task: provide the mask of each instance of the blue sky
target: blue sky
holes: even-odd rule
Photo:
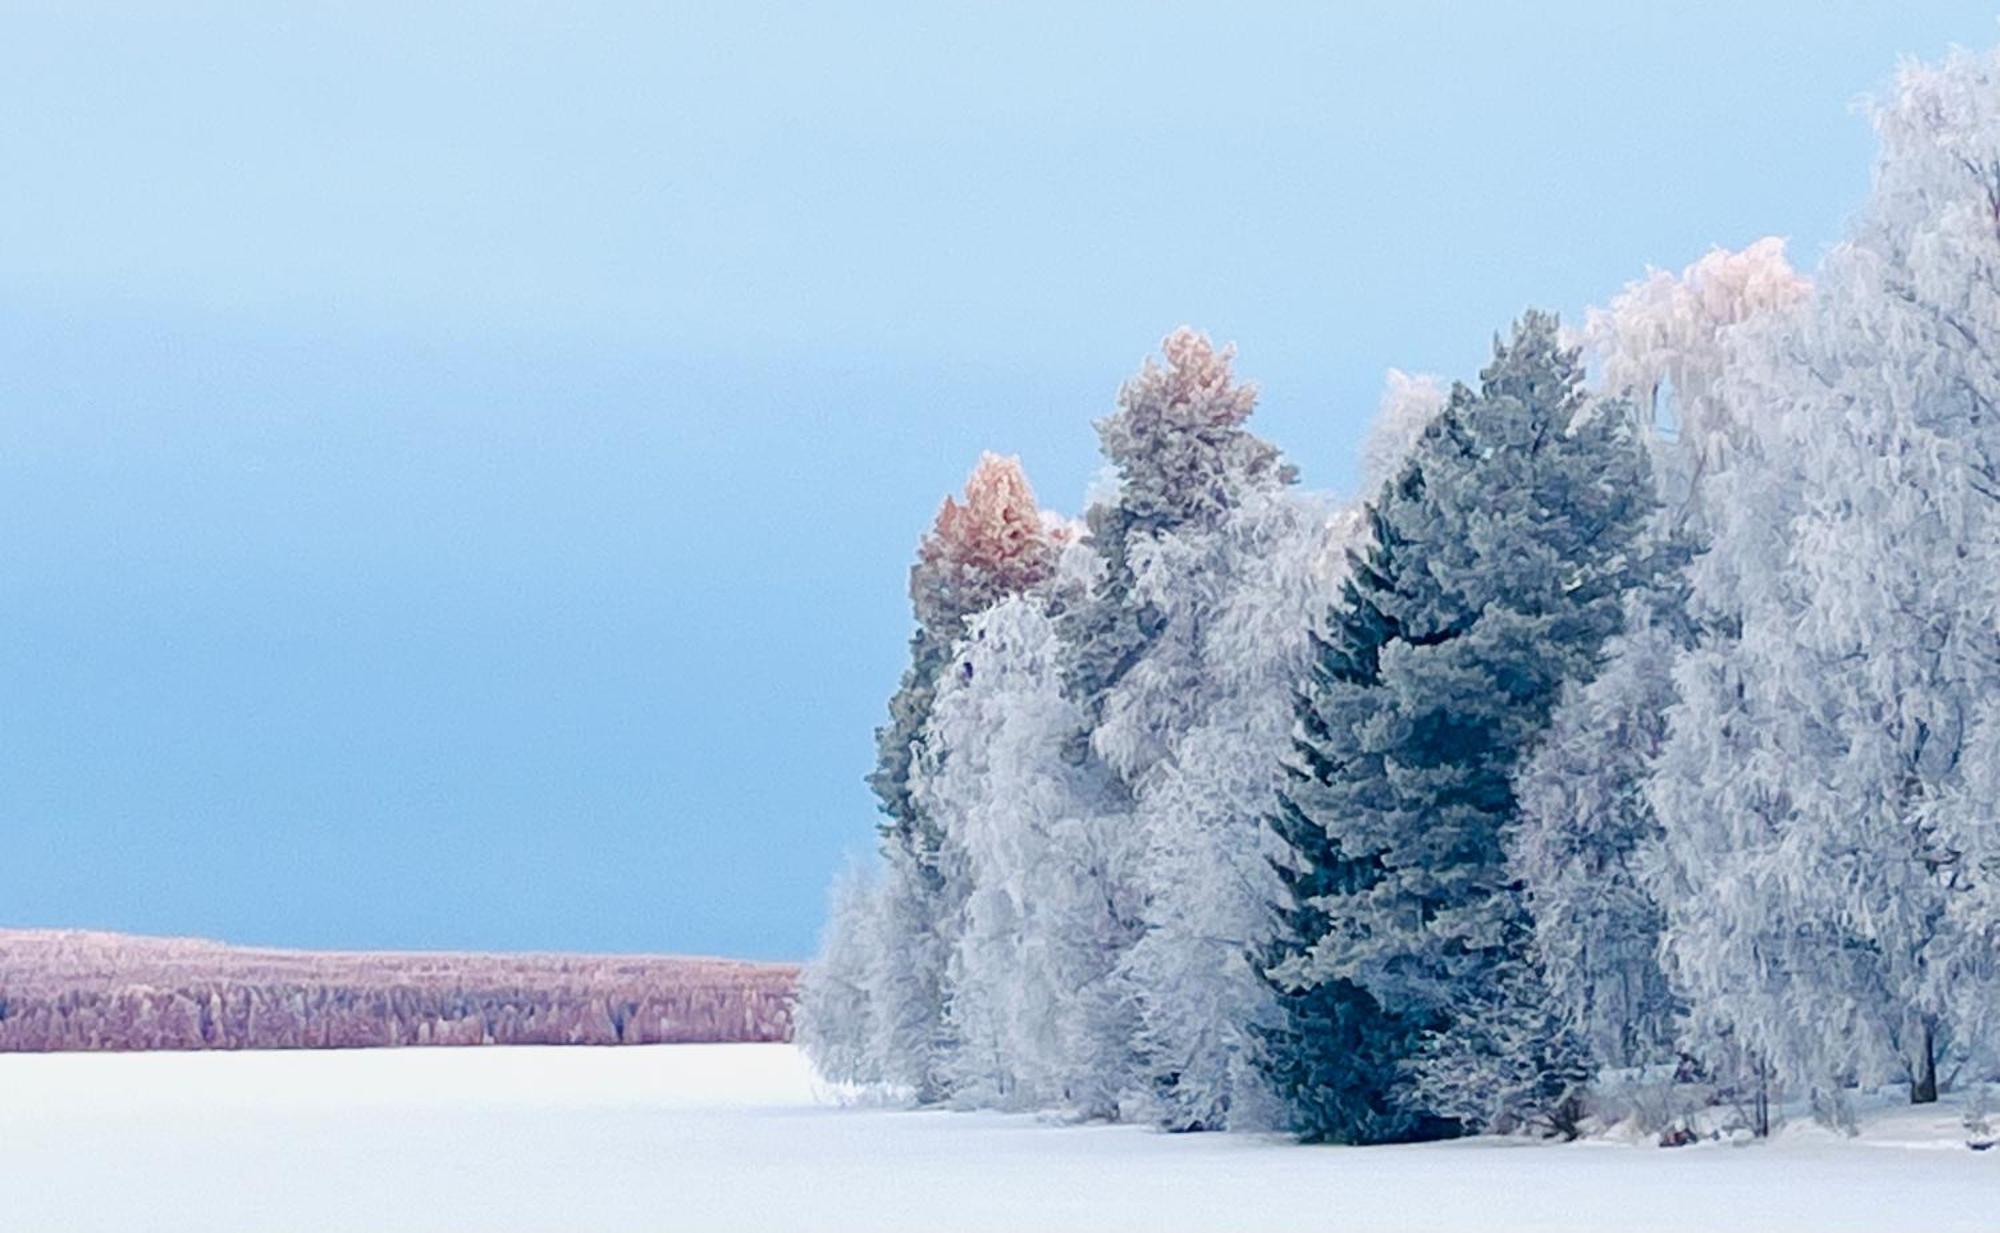
[[[1872,139],[1852,105],[1905,55],[2000,41],[1989,4],[1084,6],[0,4],[0,923],[121,928],[310,946],[671,950],[785,958],[809,951],[833,868],[868,847],[870,734],[904,655],[904,575],[916,536],[983,447],[1021,454],[1046,504],[1074,509],[1097,465],[1090,423],[1159,336],[1186,321],[1233,340],[1266,394],[1260,421],[1318,487],[1343,487],[1386,366],[1468,374],[1497,328],[1530,303],[1574,313],[1644,270],[1777,232],[1808,266],[1864,192]]]

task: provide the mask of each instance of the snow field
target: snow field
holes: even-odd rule
[[[1772,1144],[1676,1149],[1603,1142],[1561,1146],[1490,1140],[1372,1149],[1300,1147],[1272,1137],[1166,1134],[1136,1126],[1051,1126],[1032,1117],[843,1107],[789,1045],[689,1045],[609,1048],[520,1048],[0,1056],[0,1227],[11,1233],[575,1233],[580,1230],[1146,1230],[1558,1230],[1933,1233],[2000,1228],[2000,1152],[1968,1152],[1956,1107],[1879,1110],[1851,1140],[1796,1123]]]

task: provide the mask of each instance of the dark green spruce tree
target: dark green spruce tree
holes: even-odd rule
[[[1366,511],[1373,535],[1365,547],[1356,551],[1327,631],[1313,635],[1314,665],[1298,700],[1297,760],[1285,768],[1289,785],[1271,822],[1293,858],[1276,869],[1289,897],[1266,969],[1279,1003],[1279,1022],[1264,1034],[1263,1064],[1273,1088],[1285,1104],[1295,1133],[1310,1142],[1382,1143],[1444,1136],[1452,1128],[1397,1100],[1398,1067],[1419,1049],[1428,1020],[1390,1014],[1359,982],[1311,973],[1313,946],[1332,932],[1325,901],[1367,889],[1379,876],[1379,862],[1373,854],[1347,855],[1317,818],[1340,806],[1343,789],[1361,780],[1359,763],[1330,761],[1336,747],[1322,700],[1380,686],[1379,653],[1397,632],[1390,614],[1370,597],[1391,588],[1398,571],[1396,529],[1382,518],[1384,499]],[[1418,482],[1415,470],[1405,470],[1395,483]]]
[[[1564,683],[1594,674],[1605,640],[1621,628],[1622,596],[1649,568],[1639,541],[1655,501],[1647,454],[1622,403],[1587,399],[1575,351],[1561,346],[1554,317],[1530,311],[1496,349],[1476,391],[1461,385],[1371,506],[1372,543],[1358,553],[1301,695],[1297,757],[1274,826],[1290,850],[1283,874],[1293,898],[1270,968],[1285,1018],[1267,1042],[1267,1068],[1301,1135],[1320,1140],[1378,1142],[1537,1122],[1561,1128],[1584,1076],[1581,1051],[1544,1007],[1522,893],[1509,872],[1506,843],[1518,816],[1512,777],[1543,731]]]

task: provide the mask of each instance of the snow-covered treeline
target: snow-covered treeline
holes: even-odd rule
[[[0,930],[0,1052],[513,1044],[633,1044],[786,1040],[796,971],[789,965],[657,956],[321,952],[230,947],[216,942],[71,931]]]
[[[2000,376],[2000,56],[1966,54],[1905,68],[1873,112],[1882,147],[1869,202],[1811,280],[1770,239],[1632,283],[1573,331],[1532,310],[1502,332],[1477,377],[1451,385],[1391,372],[1357,503],[1312,496],[1249,423],[1257,398],[1226,350],[1182,329],[1125,386],[1097,433],[1116,482],[1075,524],[1038,508],[1016,461],[987,456],[923,541],[910,581],[919,627],[872,781],[885,810],[880,867],[842,883],[822,954],[802,975],[799,1039],[829,1077],[903,1092],[920,1102],[1148,1120],[1175,1130],[1285,1127],[1307,1138],[1368,1143],[1496,1129],[1572,1134],[1590,1117],[1686,1118],[1696,1102],[1736,1108],[1760,1132],[1774,1099],[1801,1098],[1839,1122],[1853,1089],[1901,1082],[1915,1102],[2000,1070]]]

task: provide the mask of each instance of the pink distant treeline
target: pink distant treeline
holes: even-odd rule
[[[788,1040],[795,966],[681,957],[523,954],[318,952],[233,947],[205,940],[152,938],[93,932],[0,930],[0,1052],[350,1047],[505,1044],[630,1044]]]

